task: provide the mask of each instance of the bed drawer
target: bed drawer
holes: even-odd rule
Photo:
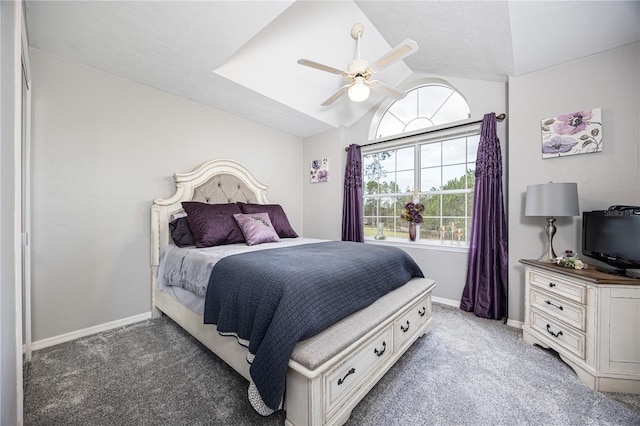
[[[586,287],[558,276],[558,274],[553,275],[534,270],[529,270],[529,277],[531,286],[543,289],[548,292],[582,304],[586,303]]]
[[[574,303],[536,288],[532,288],[530,298],[531,305],[541,311],[582,331],[586,331],[586,306]]]
[[[327,417],[331,416],[334,410],[340,407],[342,401],[361,385],[364,380],[375,367],[385,362],[388,357],[392,355],[392,330],[390,325],[375,336],[362,348],[357,351],[344,362],[337,367],[326,374],[324,379],[325,397],[325,404]]]
[[[394,322],[395,351],[396,351],[411,339],[424,324],[427,323],[431,315],[431,305],[430,294],[427,295],[411,307],[407,312]]]
[[[554,346],[558,345],[583,359],[585,358],[585,334],[573,329],[559,321],[555,320],[551,317],[543,314],[535,309],[531,310],[531,321],[532,329],[550,343],[551,348],[558,350]]]

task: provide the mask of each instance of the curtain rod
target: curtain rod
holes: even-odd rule
[[[430,133],[436,131],[447,130],[474,124],[483,123],[483,119],[471,122],[463,123],[447,127],[429,130],[410,136],[416,136]],[[364,147],[388,142],[406,137],[404,136],[398,136],[398,137],[376,142],[368,143],[369,144],[360,145],[360,147]],[[502,113],[498,115],[497,114],[496,119],[498,122],[502,122],[507,117],[505,113]],[[345,151],[349,151],[349,147],[345,147]]]

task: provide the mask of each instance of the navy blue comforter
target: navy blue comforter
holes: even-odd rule
[[[287,366],[292,352],[297,342],[313,336],[339,320],[366,307],[385,294],[409,281],[413,277],[424,277],[423,273],[413,259],[400,249],[393,247],[347,242],[332,241],[259,251],[229,256],[218,261],[213,269],[207,290],[204,317],[205,324],[216,324],[220,334],[237,336],[240,342],[248,343],[251,377],[263,402],[273,411],[281,408],[285,387]]]

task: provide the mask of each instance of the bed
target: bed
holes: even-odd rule
[[[311,425],[340,425],[345,423],[354,407],[407,350],[415,340],[429,332],[431,327],[431,293],[436,283],[429,278],[415,277],[393,287],[371,303],[344,317],[311,337],[298,341],[285,362],[286,388],[282,402],[286,415],[285,424],[290,426]],[[175,227],[176,221],[192,203],[214,205],[219,209],[232,204],[272,207],[267,198],[267,185],[262,183],[242,164],[229,160],[211,160],[190,173],[174,175],[176,191],[169,199],[154,199],[151,210],[151,263],[153,316],[166,314],[250,382],[249,398],[253,387],[247,347],[240,344],[242,340],[232,333],[219,333],[216,325],[204,323],[206,310],[201,295],[194,296],[193,291],[166,286],[165,278],[169,253],[176,250],[170,227]],[[326,249],[329,242],[291,236],[250,246],[241,243],[225,245],[224,251],[228,254],[247,251],[247,257],[264,255],[297,247]],[[239,256],[228,256],[214,262],[218,272],[223,263]],[[190,255],[199,256],[206,250],[190,248]],[[270,412],[261,412],[252,401],[254,408],[264,416]],[[204,269],[201,275],[211,274],[209,269]]]

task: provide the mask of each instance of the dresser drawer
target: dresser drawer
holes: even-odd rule
[[[363,381],[374,368],[386,361],[387,358],[392,355],[392,329],[390,325],[374,337],[362,348],[356,352],[344,362],[326,374],[324,378],[325,400],[326,414],[327,418],[331,416],[334,410],[340,407],[342,401],[351,394],[351,391],[356,390]]]
[[[531,270],[528,270],[530,284],[534,287],[541,288],[552,294],[563,297],[582,304],[586,304],[586,286],[575,283],[555,275],[547,274],[543,272]]]
[[[537,288],[531,287],[530,302],[531,306],[579,330],[586,331],[586,309],[585,305],[574,303]]]
[[[403,315],[397,320],[394,323],[395,350],[397,351],[402,345],[409,341],[425,323],[427,323],[431,315],[431,304],[430,295],[428,295],[415,304]]]
[[[531,315],[531,328],[537,333],[544,337],[546,341],[551,341],[550,347],[559,350],[553,345],[558,345],[583,359],[585,358],[585,335],[579,331],[575,330],[563,323],[532,308],[530,315]]]

